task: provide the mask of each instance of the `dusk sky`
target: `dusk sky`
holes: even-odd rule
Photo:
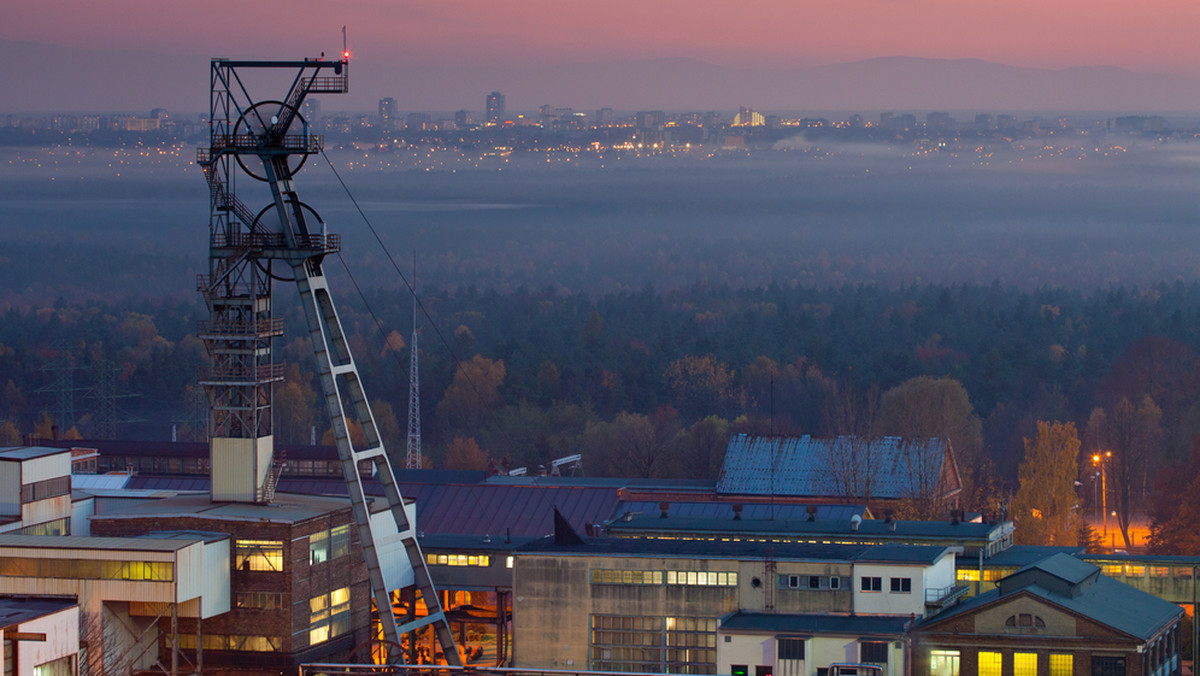
[[[44,0],[7,3],[0,29],[0,53],[10,65],[0,84],[14,94],[0,108],[15,111],[139,108],[158,105],[193,111],[204,109],[208,57],[293,59],[341,50],[341,26],[347,26],[350,50],[358,64],[355,89],[340,104],[366,109],[383,96],[397,96],[410,108],[449,109],[480,106],[485,92],[500,87],[510,93],[510,108],[527,110],[548,102],[569,105],[703,106],[736,107],[735,95],[689,96],[714,82],[711,73],[693,73],[691,80],[675,73],[625,87],[625,99],[613,99],[612,89],[628,80],[626,73],[609,74],[609,83],[582,73],[557,73],[561,81],[593,85],[594,99],[568,87],[530,86],[549,82],[545,68],[668,58],[694,59],[718,67],[755,70],[805,68],[895,56],[941,59],[976,59],[1008,66],[1054,70],[1082,66],[1114,66],[1142,74],[1163,73],[1200,77],[1200,51],[1195,48],[1200,16],[1200,1],[1152,0],[1137,4],[1107,0],[1010,0],[1002,3],[955,0],[765,0],[746,4],[728,0],[567,2],[560,0],[380,0],[235,2],[223,0],[201,2]],[[941,81],[945,91],[957,91],[972,83],[989,87],[972,74],[957,82]],[[880,106],[898,105],[907,84],[878,97]],[[683,92],[673,98],[655,95],[672,80]],[[1162,99],[1164,108],[1188,109],[1192,102]],[[960,100],[930,98],[929,106],[955,106]],[[1108,83],[1080,84],[1081,90],[1104,91]],[[874,104],[846,95],[844,106]],[[842,106],[842,98],[831,94],[822,105]],[[1059,105],[1043,96],[1027,105]],[[985,105],[978,96],[960,105]]]
[[[340,27],[347,24],[352,48],[367,55],[471,63],[618,59],[682,56],[742,66],[769,61],[777,65],[800,66],[896,55],[944,58],[976,58],[1012,65],[1058,68],[1085,65],[1111,65],[1134,69],[1200,73],[1200,52],[1195,48],[1200,4],[1192,0],[1151,0],[1135,3],[1100,0],[1010,0],[1006,2],[974,2],[959,0],[765,0],[745,4],[728,0],[567,2],[560,0],[421,0],[276,1],[251,3],[216,0],[201,2],[44,0],[6,3],[0,38],[87,48],[205,55],[266,50],[300,55],[340,47]]]

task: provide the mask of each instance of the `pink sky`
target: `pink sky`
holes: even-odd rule
[[[733,65],[811,65],[897,55],[945,58],[976,58],[1012,65],[1057,68],[1085,65],[1115,65],[1139,71],[1200,72],[1200,3],[1195,0],[1145,0],[1139,3],[1102,0],[761,0],[752,3],[729,0],[510,0],[341,0],[163,2],[159,0],[21,0],[6,4],[0,38],[106,50],[145,50],[177,54],[248,56],[287,54],[288,58],[340,49],[340,27],[347,24],[352,50],[388,58],[456,64],[615,60],[677,55]]]

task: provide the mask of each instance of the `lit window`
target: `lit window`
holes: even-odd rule
[[[506,567],[510,569],[513,568],[514,558],[513,556],[507,556],[506,561]]]
[[[1155,566],[1150,568],[1150,577],[1168,577],[1170,573],[1170,567],[1165,567]]]
[[[247,571],[273,571],[277,572],[283,570],[283,543],[279,541],[255,540],[237,540],[235,546],[235,565],[238,570]]]
[[[350,616],[349,587],[344,587],[310,599],[310,631],[309,642],[311,646],[348,632]]]
[[[935,649],[930,651],[930,676],[959,676],[960,654],[959,650],[939,650]]]
[[[1014,653],[1013,676],[1037,676],[1037,653],[1019,653]]]
[[[1001,676],[1002,670],[1002,654],[999,652],[990,652],[980,651],[978,654],[978,672],[979,676]]]
[[[350,525],[348,524],[330,529],[330,558],[335,559],[349,554],[350,548]]]
[[[320,531],[309,536],[310,556],[310,566],[327,561],[329,557],[329,531]]]
[[[1072,676],[1073,672],[1073,655],[1069,654],[1051,654],[1049,657],[1049,666],[1050,676]]]

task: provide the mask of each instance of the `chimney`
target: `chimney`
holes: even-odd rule
[[[740,504],[734,504],[731,506],[734,515],[732,520],[741,520],[742,516],[741,516],[743,509],[744,505]]]
[[[808,521],[815,521],[817,512],[817,505],[808,505],[806,509],[808,514]]]
[[[670,505],[669,502],[659,502],[659,508],[661,512],[660,517],[664,519],[668,517],[668,513]]]
[[[851,525],[853,531],[858,531],[862,520],[862,516],[856,514],[851,517]]]

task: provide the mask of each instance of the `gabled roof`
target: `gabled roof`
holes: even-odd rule
[[[961,488],[948,442],[943,439],[914,440],[891,437],[878,438],[862,448],[855,447],[861,442],[852,437],[816,439],[806,435],[801,437],[763,437],[740,434],[730,439],[716,490],[719,494],[810,496],[839,497],[855,492],[875,498],[898,499],[918,497],[918,486],[936,487],[947,496]],[[949,485],[942,485],[947,466],[954,478]],[[850,481],[858,485],[853,491],[848,488]]]
[[[1151,638],[1177,619],[1183,612],[1182,607],[1100,574],[1097,567],[1068,555],[1060,553],[1031,565],[999,581],[997,588],[953,606],[925,620],[920,627],[927,629],[954,617],[979,611],[1021,595],[1029,596],[1143,641]],[[1050,585],[1059,589],[1047,589],[1046,577],[1063,583]]]

